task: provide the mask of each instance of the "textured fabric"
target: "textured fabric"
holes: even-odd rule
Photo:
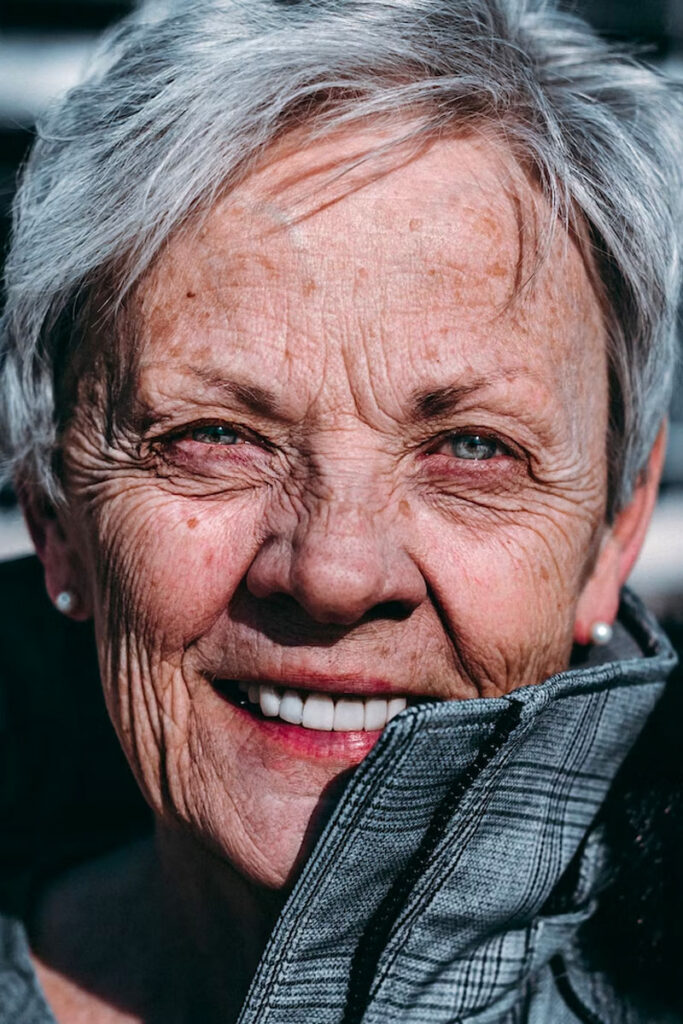
[[[595,661],[499,699],[426,704],[410,708],[388,726],[376,747],[351,777],[275,927],[240,1016],[240,1024],[424,1024],[553,1024],[654,1022],[656,1018],[632,1006],[587,964],[577,942],[578,929],[593,914],[605,866],[605,845],[596,818],[615,775],[658,700],[674,658],[669,643],[633,598],[626,594],[612,647],[593,651]],[[0,967],[0,1008],[9,997],[30,1009],[15,1017],[5,1008],[0,1019],[32,1024],[53,1024],[41,1003],[35,980],[26,974],[20,935],[14,927]]]
[[[681,724],[683,720],[683,665],[679,664],[672,674],[663,695],[615,779],[599,818],[608,869],[596,912],[581,932],[581,943],[596,974],[610,977],[614,990],[627,994],[635,1005],[667,1007],[683,1021],[683,989],[680,983],[683,942],[683,759],[681,755]],[[678,649],[683,650],[683,626],[681,622]]]
[[[354,776],[281,917],[240,1018],[240,1024],[271,1024],[380,1022],[540,1021],[573,1020],[569,1007],[547,975],[564,971],[555,958],[572,952],[577,929],[590,914],[602,864],[600,837],[589,830],[616,772],[659,697],[674,656],[667,642],[627,595],[622,611],[624,625],[606,662],[571,671],[503,698],[425,705],[407,710],[386,729],[380,742]],[[558,915],[543,912],[571,866],[576,882]]]
[[[34,972],[30,959],[23,927],[18,921],[0,918],[0,1023],[5,1024],[58,1024],[48,1006]]]

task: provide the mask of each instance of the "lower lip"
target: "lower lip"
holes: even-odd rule
[[[289,724],[278,718],[267,718],[250,706],[241,706],[217,688],[213,688],[215,692],[245,726],[254,729],[258,729],[265,742],[272,743],[298,756],[318,760],[333,760],[342,762],[347,766],[360,763],[374,746],[382,734],[382,730],[337,732],[308,729],[301,726]]]

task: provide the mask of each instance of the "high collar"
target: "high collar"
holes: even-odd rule
[[[583,665],[501,698],[419,705],[408,709],[387,727],[377,745],[352,776],[281,914],[243,1008],[239,1024],[340,1024],[498,1019],[514,1005],[527,981],[565,945],[593,909],[601,855],[599,832],[591,828],[617,771],[657,701],[676,658],[665,636],[633,596],[625,592],[612,646],[596,650]]]

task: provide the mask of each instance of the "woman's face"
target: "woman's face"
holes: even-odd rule
[[[568,666],[578,604],[602,538],[606,491],[607,370],[601,312],[575,244],[559,229],[548,258],[535,268],[532,224],[544,211],[532,188],[490,144],[441,140],[418,157],[345,193],[315,173],[351,151],[350,140],[337,139],[273,161],[218,205],[198,228],[172,241],[140,287],[132,308],[136,363],[112,432],[105,430],[107,411],[97,398],[84,396],[67,438],[66,470],[70,515],[63,524],[83,603],[94,615],[107,703],[129,760],[152,806],[163,818],[181,821],[252,879],[278,886],[290,875],[321,793],[340,772],[361,761],[380,733],[357,728],[364,714],[385,714],[389,697],[457,699],[500,695]],[[238,706],[236,681],[319,695],[309,706],[311,729]],[[337,732],[321,728],[340,696],[351,697]]]

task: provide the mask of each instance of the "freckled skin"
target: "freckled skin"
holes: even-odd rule
[[[352,673],[389,680],[398,693],[456,699],[496,696],[541,680],[569,664],[578,604],[605,532],[607,392],[605,341],[599,306],[576,246],[558,230],[551,254],[518,298],[514,283],[534,259],[520,243],[519,208],[542,218],[542,202],[503,153],[480,142],[442,140],[413,160],[325,205],[325,187],[309,174],[303,194],[314,195],[305,216],[293,217],[301,157],[285,155],[249,180],[205,217],[200,231],[187,231],[173,240],[137,292],[135,321],[139,363],[135,387],[139,417],[120,427],[110,448],[101,445],[102,408],[82,410],[70,428],[66,446],[70,517],[64,529],[86,539],[82,581],[94,614],[106,698],[122,744],[146,796],[162,820],[183,823],[200,842],[225,854],[242,874],[273,887],[290,877],[310,819],[326,786],[358,757],[315,762],[282,754],[220,700],[206,678],[295,672]],[[411,420],[406,407],[414,390],[464,385],[484,381],[444,416]],[[278,403],[278,415],[252,410],[205,381],[219,374],[270,390]],[[470,461],[452,453],[447,434],[490,434],[504,445],[489,461]],[[237,427],[238,444],[221,445],[193,439],[189,428],[200,421]],[[308,167],[345,154],[348,142],[337,138],[307,152]]]

